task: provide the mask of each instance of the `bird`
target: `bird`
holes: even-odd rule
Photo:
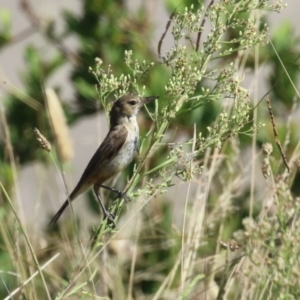
[[[54,226],[71,201],[75,200],[77,197],[91,187],[93,187],[93,191],[99,203],[105,217],[115,228],[114,215],[106,209],[101,199],[100,192],[100,188],[107,189],[118,194],[119,199],[122,197],[126,200],[130,200],[127,194],[113,188],[103,185],[106,181],[112,178],[122,171],[132,160],[138,148],[139,132],[139,127],[137,121],[137,115],[140,109],[146,104],[160,97],[154,96],[145,97],[133,94],[127,94],[116,100],[113,104],[109,115],[110,125],[109,131],[104,139],[87,165],[79,181],[69,196],[51,220],[49,224],[50,227]]]

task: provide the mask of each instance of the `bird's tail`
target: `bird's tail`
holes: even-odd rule
[[[67,199],[63,204],[61,207],[51,220],[49,224],[50,227],[53,227],[56,223],[66,208],[69,204],[69,200]],[[70,200],[71,202],[71,199]]]
[[[82,183],[80,181],[78,184],[72,192],[67,200],[66,200],[58,211],[51,220],[49,224],[50,227],[54,226],[62,214],[69,204],[69,202],[73,201],[76,197],[85,191],[89,186],[89,185],[80,184]]]

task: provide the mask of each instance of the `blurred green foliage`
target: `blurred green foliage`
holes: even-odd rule
[[[0,50],[3,46],[4,47],[9,43],[11,42],[11,16],[9,11],[4,9],[1,9],[0,12]]]
[[[271,65],[272,71],[269,80],[269,84],[272,88],[272,100],[274,100],[274,106],[275,110],[284,108],[288,114],[295,102],[295,98],[299,95],[291,85],[291,81],[296,84],[298,82],[299,76],[300,58],[299,60],[300,37],[296,35],[294,29],[289,21],[286,21],[277,28],[272,37],[272,42],[275,48],[270,45],[265,49],[268,53],[268,58],[267,62]],[[274,48],[276,49],[278,55],[274,52]],[[287,69],[285,73],[283,66]],[[279,105],[275,105],[276,101]]]

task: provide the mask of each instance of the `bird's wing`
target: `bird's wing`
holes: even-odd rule
[[[113,127],[108,133],[106,137],[93,156],[87,166],[81,178],[79,183],[98,174],[106,163],[106,162],[110,161],[117,155],[120,150],[124,145],[128,135],[127,129],[123,125],[119,125]]]
[[[104,165],[115,157],[124,145],[127,138],[128,132],[123,125],[119,125],[112,128],[108,133],[106,137],[89,162],[78,183],[70,195],[68,200],[66,200],[60,209],[53,218],[50,223],[50,226],[54,225],[57,221],[65,209],[68,205],[70,201],[74,200],[77,196],[83,192],[93,184],[93,177],[100,173]]]

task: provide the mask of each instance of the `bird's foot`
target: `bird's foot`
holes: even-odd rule
[[[126,202],[131,202],[131,198],[125,193],[122,193],[122,197],[125,201]]]
[[[126,201],[124,202],[130,202],[131,200],[131,198],[124,192],[119,191],[118,194],[117,198],[115,200],[122,198]]]
[[[115,215],[108,211],[105,211],[104,213],[105,217],[108,221],[108,224],[111,224],[114,229],[116,226],[116,224],[114,220],[115,219]]]

